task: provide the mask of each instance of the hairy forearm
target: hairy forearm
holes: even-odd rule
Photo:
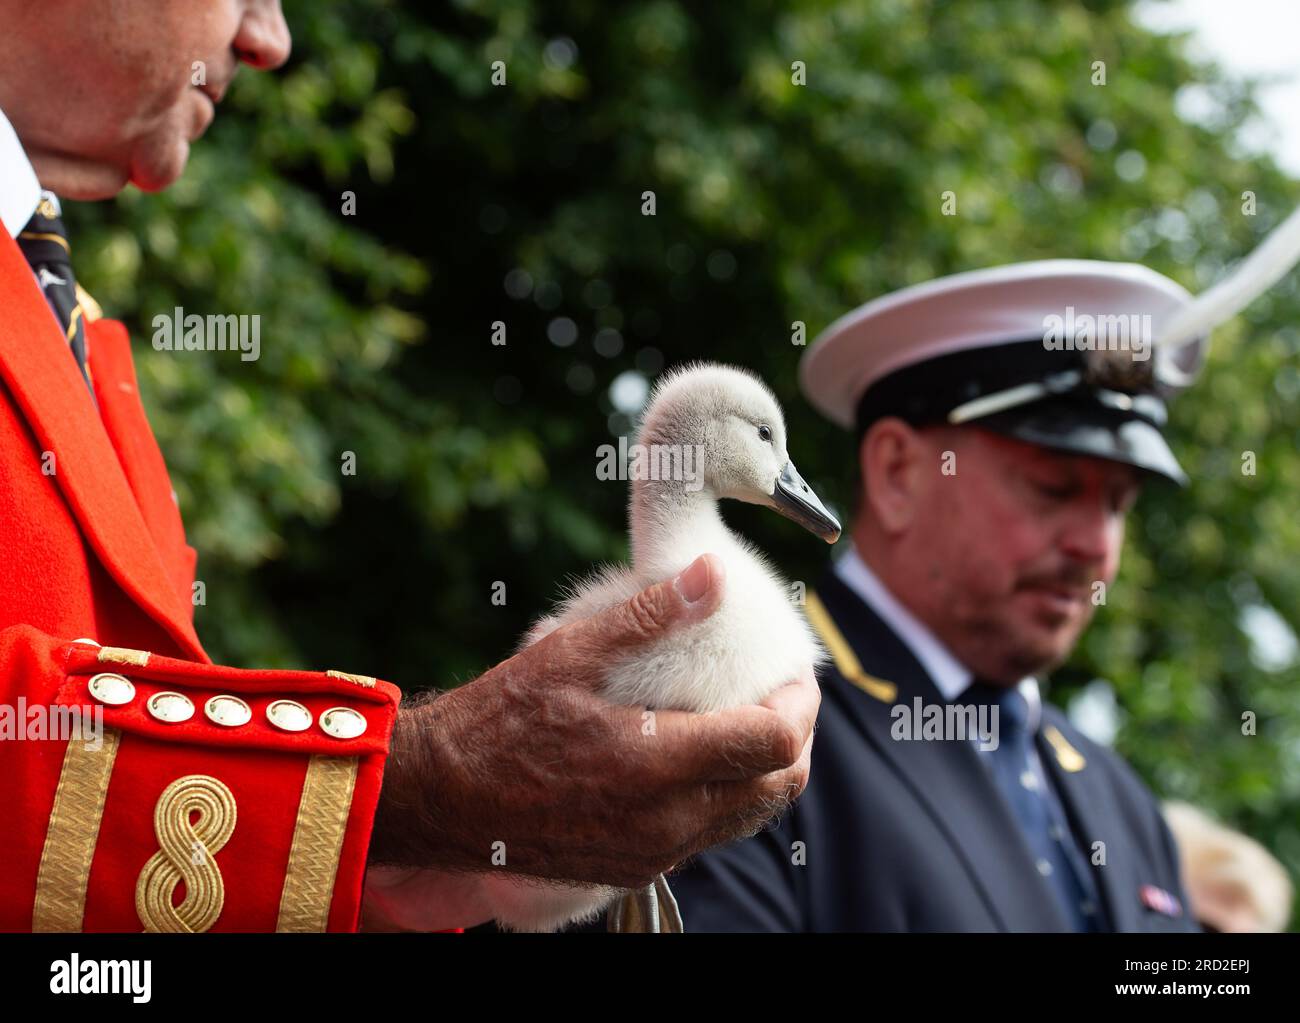
[[[363,931],[433,931],[470,927],[491,919],[491,910],[484,904],[480,882],[461,832],[453,827],[458,811],[453,794],[459,774],[460,751],[455,738],[456,701],[449,694],[432,692],[405,701],[398,714],[372,834],[361,921]]]
[[[450,843],[446,842],[445,813],[439,813],[436,786],[450,752],[444,745],[446,707],[444,694],[431,691],[404,702],[399,712],[391,741],[390,752],[374,823],[368,858],[370,865],[446,868]]]

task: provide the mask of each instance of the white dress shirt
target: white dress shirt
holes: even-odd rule
[[[33,168],[3,110],[0,110],[0,220],[11,237],[16,237],[26,225],[36,210],[41,194],[41,189]]]

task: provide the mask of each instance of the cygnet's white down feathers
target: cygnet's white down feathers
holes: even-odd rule
[[[716,364],[696,364],[666,375],[652,394],[636,441],[641,445],[700,445],[702,480],[632,480],[629,513],[633,565],[606,566],[572,587],[555,612],[537,621],[520,645],[529,646],[563,624],[594,615],[657,582],[674,577],[705,552],[717,555],[725,566],[725,590],[719,607],[706,620],[680,628],[611,662],[604,696],[618,704],[705,712],[759,702],[779,686],[811,670],[824,654],[789,587],[755,547],[724,526],[716,506],[719,495],[763,504],[786,460],[785,428],[779,405],[765,384],[748,372]],[[552,884],[505,874],[487,874],[483,883],[499,924],[515,930],[548,931],[593,917],[622,891],[614,888]],[[758,425],[770,428],[771,442],[758,441]]]

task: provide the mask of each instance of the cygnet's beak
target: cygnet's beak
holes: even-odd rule
[[[835,543],[841,534],[841,524],[825,507],[817,495],[800,476],[792,461],[788,461],[776,481],[771,499],[773,508],[831,544]]]

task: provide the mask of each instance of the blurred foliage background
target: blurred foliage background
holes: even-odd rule
[[[335,667],[382,675],[410,689],[461,682],[501,659],[565,577],[624,554],[624,485],[595,480],[596,447],[630,431],[647,382],[681,359],[712,358],[756,368],[785,402],[797,464],[822,494],[849,508],[853,443],[812,413],[797,394],[793,321],[814,333],[857,303],[933,276],[1002,262],[1062,256],[1141,261],[1201,290],[1296,205],[1300,190],[1266,158],[1242,150],[1234,138],[1256,116],[1251,87],[1186,57],[1186,40],[1138,28],[1128,2],[874,0],[839,4],[460,0],[438,6],[393,0],[285,1],[296,44],[291,64],[272,76],[242,71],[183,179],[166,193],[69,208],[81,280],[136,337],[138,372],[208,590],[197,625],[213,659],[240,665]],[[1203,380],[1173,410],[1174,444],[1195,482],[1188,492],[1150,491],[1133,514],[1122,573],[1071,663],[1052,679],[1053,698],[1094,719],[1114,694],[1117,747],[1161,795],[1195,802],[1263,841],[1300,875],[1300,736],[1293,623],[1300,622],[1300,402],[1297,274],[1219,333]],[[151,319],[179,305],[189,311],[262,315],[262,357],[153,351]],[[728,518],[771,552],[790,577],[816,580],[826,552],[785,520],[739,507]],[[656,192],[657,216],[642,216],[642,191]],[[958,216],[941,215],[943,192],[956,192]],[[507,345],[490,344],[494,320],[507,323]],[[792,85],[792,61],[805,62],[807,86]],[[1244,712],[1257,715],[1257,736],[1242,736]],[[1255,452],[1257,475],[1243,475],[1243,452]],[[505,606],[490,602],[495,581],[507,585]],[[1242,214],[1243,192],[1255,194],[1257,215]],[[490,81],[496,60],[505,61],[506,85]]]

